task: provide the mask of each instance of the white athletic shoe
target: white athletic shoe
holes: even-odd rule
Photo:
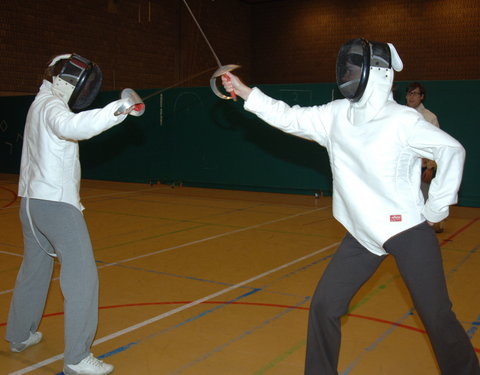
[[[11,342],[10,344],[10,348],[12,352],[21,352],[31,346],[37,344],[41,341],[43,336],[42,333],[37,331],[38,332],[32,333],[30,331],[30,335],[28,339],[22,342],[18,343]]]
[[[68,364],[70,365],[65,365],[63,371],[65,375],[76,375],[80,374],[99,375],[105,375],[113,372],[114,366],[106,363],[93,356],[92,352],[90,354],[76,365]]]

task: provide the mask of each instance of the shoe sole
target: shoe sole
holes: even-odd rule
[[[63,370],[64,375],[85,375],[94,374],[92,373],[79,373],[73,370],[67,370],[65,367]],[[113,372],[113,370],[110,371],[101,373],[97,373],[94,375],[107,375]]]
[[[11,352],[18,353],[22,352],[28,348],[32,346],[36,345],[42,341],[43,337],[43,336],[40,332],[40,337],[37,341],[27,344],[25,344],[25,347],[21,349],[17,349],[11,346],[10,348]]]

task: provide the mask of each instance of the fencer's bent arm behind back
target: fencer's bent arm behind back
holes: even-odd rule
[[[400,105],[392,100],[388,101],[377,117],[365,124],[356,126],[349,121],[348,114],[350,103],[346,98],[318,106],[306,107],[292,106],[263,94],[258,88],[254,88],[243,107],[271,125],[285,132],[314,141],[326,148],[329,156],[333,179],[333,215],[360,243],[377,255],[385,254],[382,244],[391,237],[424,221],[439,222],[449,215],[449,205],[457,203],[457,194],[461,179],[465,153],[463,147],[452,137],[427,122],[413,109]],[[426,205],[420,190],[420,177],[421,157],[426,157],[437,161],[442,170]]]
[[[458,199],[457,193],[461,183],[466,152],[464,148],[459,142],[444,131],[424,120],[419,120],[414,126],[407,141],[408,144],[420,157],[435,161],[437,165],[436,177],[432,179],[429,191],[429,197],[423,209],[423,214],[427,220],[434,223],[439,222],[446,218],[448,215],[450,205],[457,203]]]

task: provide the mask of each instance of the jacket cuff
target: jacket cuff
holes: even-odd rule
[[[445,211],[439,212],[434,210],[430,208],[427,201],[422,211],[423,216],[430,222],[435,223],[441,222],[443,220],[449,215],[449,210],[448,206]]]
[[[258,88],[254,87],[250,93],[248,98],[244,103],[244,109],[251,112],[255,112],[257,107],[258,108],[262,107],[262,99],[261,101],[262,96],[264,96],[263,92]]]

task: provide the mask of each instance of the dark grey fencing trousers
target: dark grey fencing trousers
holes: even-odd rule
[[[24,240],[24,258],[18,274],[9,312],[6,336],[7,341],[20,343],[29,337],[29,332],[37,331],[43,313],[52,275],[54,260],[46,251],[56,253],[61,264],[60,284],[64,299],[64,329],[65,339],[64,360],[66,364],[76,364],[89,355],[91,346],[96,332],[98,319],[98,276],[89,235],[83,214],[73,206],[65,203],[33,199],[29,200],[30,214],[35,232],[34,236],[26,210],[26,198],[21,201],[20,217],[22,224]]]
[[[433,229],[425,222],[389,239],[384,245],[385,250],[395,258],[399,270],[414,302],[414,306],[426,329],[442,375],[480,375],[479,363],[469,338],[453,312],[447,289],[439,244]],[[309,316],[305,375],[338,375],[337,369],[341,337],[340,318],[347,313],[349,304],[354,295],[376,270],[385,257],[372,254],[348,233],[347,234],[326,269],[317,286],[311,304]]]

